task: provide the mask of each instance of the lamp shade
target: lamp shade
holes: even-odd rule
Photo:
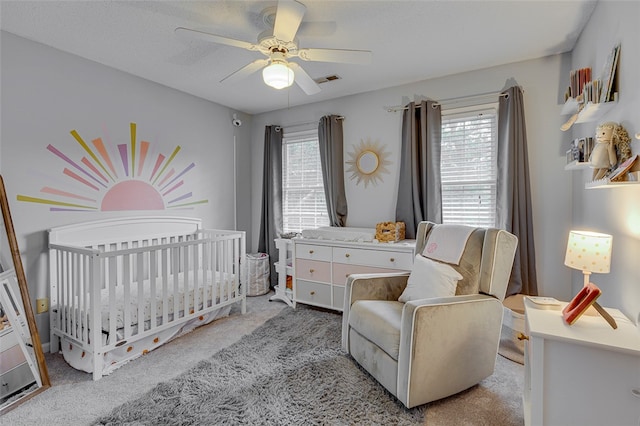
[[[266,84],[276,89],[280,89],[288,87],[292,85],[294,81],[294,73],[285,62],[275,61],[263,69],[263,79]]]
[[[612,247],[612,235],[586,231],[571,230],[569,234],[564,265],[589,273],[610,273],[610,262]]]

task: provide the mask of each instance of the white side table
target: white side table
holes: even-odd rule
[[[640,333],[637,327],[617,309],[606,308],[619,326],[613,330],[602,317],[584,314],[571,327],[563,321],[561,310],[565,305],[546,309],[525,298],[525,335],[529,337],[525,347],[525,385],[523,398],[525,425],[554,425],[569,426],[604,425],[635,426],[640,424]]]

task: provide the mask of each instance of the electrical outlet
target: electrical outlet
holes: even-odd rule
[[[38,314],[47,312],[49,308],[48,298],[44,298],[40,299],[37,299],[36,302],[37,312]]]

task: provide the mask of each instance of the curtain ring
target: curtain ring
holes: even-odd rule
[[[281,131],[281,127],[279,126],[275,126],[275,130],[276,132],[280,132]]]

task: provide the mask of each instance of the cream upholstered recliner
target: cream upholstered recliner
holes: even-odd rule
[[[414,300],[404,303],[398,301],[408,281],[409,273],[368,274],[352,275],[347,279],[342,330],[342,347],[365,369],[408,408],[423,404],[449,396],[471,387],[492,374],[495,366],[503,316],[502,300],[505,296],[517,244],[517,237],[503,230],[478,228],[473,231],[466,241],[460,262],[452,267],[462,275],[453,296]],[[422,222],[418,225],[416,254],[422,253],[431,231],[439,225],[429,222]],[[429,285],[429,276],[415,277]]]

